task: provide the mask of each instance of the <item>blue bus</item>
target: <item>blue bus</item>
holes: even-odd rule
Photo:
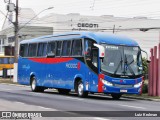
[[[71,90],[75,90],[79,97],[86,97],[90,93],[101,93],[110,94],[115,99],[119,99],[122,94],[141,94],[142,90],[143,81],[142,70],[143,70],[142,61],[141,50],[137,42],[129,38],[101,32],[85,32],[72,32],[60,34],[50,35],[28,40],[24,40],[20,42],[20,46],[18,64],[18,84],[31,85],[31,90],[35,92],[42,92],[46,89],[51,88],[57,89],[59,93],[64,94],[68,94]]]

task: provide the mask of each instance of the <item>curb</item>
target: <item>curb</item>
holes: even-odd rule
[[[160,102],[160,99],[150,98],[139,97],[131,96],[122,96],[123,98],[127,98],[140,100],[144,100],[153,101]]]

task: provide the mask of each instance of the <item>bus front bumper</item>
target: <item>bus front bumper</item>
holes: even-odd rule
[[[141,94],[142,92],[142,87],[134,88],[135,87],[131,88],[123,88],[111,86],[104,86],[106,85],[102,86],[104,94],[105,93],[109,93],[107,94],[114,93],[127,94]]]

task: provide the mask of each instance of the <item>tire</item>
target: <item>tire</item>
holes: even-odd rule
[[[81,80],[80,82],[79,80],[77,88],[77,92],[79,97],[83,97],[83,98],[88,96],[88,92],[86,91],[84,91],[84,86]]]
[[[113,96],[111,97],[115,100],[119,100],[122,95],[123,94],[114,93],[110,95]]]
[[[58,89],[58,92],[61,94],[65,94],[63,95],[68,94],[70,94],[68,93],[72,90],[68,89]]]
[[[32,92],[44,92],[44,88],[36,85],[37,83],[36,79],[35,78],[35,77],[30,78],[32,79],[31,82],[31,88]]]

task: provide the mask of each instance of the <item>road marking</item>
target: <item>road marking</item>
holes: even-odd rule
[[[30,87],[30,85],[26,85],[18,84],[6,83],[0,83],[0,84],[5,85],[15,86],[24,87]]]
[[[6,89],[0,89],[0,91],[12,91],[12,89],[8,89],[4,88]]]
[[[16,101],[17,102],[13,102],[16,103],[25,105],[25,103]]]
[[[96,117],[93,119],[100,120],[111,120],[109,119],[103,118],[97,117]]]
[[[126,105],[121,105],[120,103],[120,106],[133,108],[140,109],[147,109],[143,107],[134,106]]]
[[[54,111],[59,111],[57,109],[49,108],[41,106],[38,106],[34,105],[35,107],[39,107],[40,109],[44,109]],[[27,105],[30,106],[30,104],[28,104],[21,102],[15,101],[14,103],[23,105]]]
[[[75,100],[79,100],[80,101],[85,100],[83,99],[70,97],[65,97],[67,98]]]
[[[50,110],[55,111],[59,111],[57,109],[49,108],[41,106],[36,106],[42,109]]]

